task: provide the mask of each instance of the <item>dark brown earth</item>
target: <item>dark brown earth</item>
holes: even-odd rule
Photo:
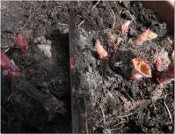
[[[3,94],[2,99],[1,118],[2,116],[1,124],[2,132],[50,132],[48,133],[72,132],[71,117],[71,110],[69,66],[69,28],[68,24],[69,16],[69,9],[74,6],[76,17],[76,21],[77,25],[82,23],[79,27],[80,32],[89,42],[85,49],[81,53],[86,57],[82,61],[87,64],[86,70],[79,70],[81,76],[86,76],[87,86],[92,87],[83,92],[89,92],[90,99],[89,101],[91,105],[87,107],[89,116],[89,120],[93,121],[92,125],[94,133],[131,133],[141,132],[144,133],[173,133],[173,126],[174,122],[170,119],[170,115],[167,111],[166,104],[172,117],[174,112],[173,103],[174,97],[173,92],[174,82],[162,87],[157,84],[155,78],[156,69],[153,65],[153,58],[156,52],[159,52],[164,46],[170,56],[173,49],[174,42],[170,43],[168,39],[174,41],[173,34],[167,29],[167,25],[152,11],[144,8],[141,2],[101,2],[91,11],[96,2],[55,2],[2,2],[1,11],[1,33],[1,43],[4,51],[7,47],[12,47],[7,53],[22,70],[19,76],[8,83],[3,85],[2,80],[2,90]],[[152,78],[145,79],[139,82],[130,80],[131,63],[131,59],[136,57],[143,57],[148,60],[153,73]],[[119,57],[122,61],[122,66],[118,68],[114,67],[111,58],[104,61],[98,59],[96,52],[94,43],[96,39],[100,39],[101,43],[113,57]],[[154,41],[145,42],[143,46],[136,46],[132,40],[144,30],[149,28],[159,35]],[[20,30],[25,34],[30,45],[29,51],[25,53],[14,47],[14,43],[13,38]],[[105,34],[106,29],[115,33],[124,39],[116,52],[109,47]],[[136,21],[133,21],[127,35],[123,35],[118,28],[121,23],[125,20],[132,19],[125,11],[129,11]],[[42,49],[43,47],[50,48],[49,52]],[[157,97],[156,101],[153,101],[152,97]],[[6,90],[4,85],[9,85]],[[112,11],[115,15],[115,21],[113,16]],[[9,98],[9,91],[11,93]]]

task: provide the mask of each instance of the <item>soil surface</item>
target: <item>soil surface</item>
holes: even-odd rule
[[[83,46],[78,53],[84,57],[79,57],[80,61],[77,61],[79,77],[82,82],[78,84],[83,86],[81,92],[74,92],[77,99],[81,93],[89,101],[85,105],[88,115],[88,127],[86,129],[92,128],[92,132],[99,133],[173,133],[174,127],[173,117],[174,109],[173,105],[174,95],[174,83],[172,82],[164,86],[157,85],[156,76],[157,71],[153,63],[155,55],[160,52],[163,48],[167,51],[170,57],[173,50],[174,39],[173,34],[168,31],[167,26],[152,10],[145,9],[141,2],[62,2],[54,1],[52,2],[2,2],[1,9],[1,33],[2,50],[6,50],[8,46],[10,49],[7,53],[22,70],[19,76],[9,82],[1,73],[2,79],[2,93],[1,124],[2,132],[41,132],[58,133],[63,132],[67,133],[72,132],[71,107],[71,98],[70,93],[71,91],[69,69],[69,43],[69,9],[73,7],[76,15],[75,19],[79,31],[82,37],[87,39],[88,43]],[[140,81],[129,80],[132,68],[131,59],[138,57],[144,57],[150,65],[152,70],[152,78],[147,78]],[[141,47],[134,44],[134,39],[141,33],[148,28],[156,33],[159,36],[154,40],[145,42]],[[17,49],[14,43],[14,38],[18,32],[23,32],[27,38],[29,45],[29,51],[24,53]],[[108,52],[110,56],[104,60],[99,60],[95,47],[95,40],[99,39],[102,45]],[[114,33],[117,37],[121,37],[123,40],[115,52],[111,46],[113,43],[108,40],[106,33]],[[124,34],[120,31],[119,26],[126,20],[132,20],[128,33]],[[79,107],[80,102],[75,102]]]

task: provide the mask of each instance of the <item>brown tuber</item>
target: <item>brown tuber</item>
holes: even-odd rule
[[[132,58],[133,69],[131,75],[131,79],[134,80],[142,80],[143,77],[147,78],[151,77],[151,69],[149,65],[150,64],[147,64],[145,60],[141,58],[134,58],[133,60]]]
[[[102,45],[101,45],[99,40],[96,40],[95,47],[96,45],[97,52],[99,56],[100,59],[103,59],[107,57],[108,55],[107,51],[104,49]]]
[[[156,38],[157,36],[157,34],[148,29],[148,30],[145,31],[139,35],[135,41],[136,45],[144,45],[142,44],[146,41],[149,41]]]

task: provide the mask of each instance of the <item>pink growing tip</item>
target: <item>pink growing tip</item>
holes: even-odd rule
[[[129,28],[129,25],[132,23],[130,22],[132,21],[129,20],[125,21],[125,22],[121,24],[120,28],[122,32],[123,33],[127,33]]]
[[[22,32],[21,32],[17,34],[16,39],[16,44],[18,47],[19,48],[24,52],[26,52],[29,48],[29,46],[27,42],[26,38]]]
[[[135,41],[136,45],[144,45],[142,44],[146,41],[149,41],[156,38],[158,35],[150,30],[149,29],[145,31],[140,34]]]
[[[101,45],[99,40],[96,40],[96,44],[95,44],[97,51],[98,54],[100,59],[103,59],[107,57],[108,55],[107,51],[104,49],[102,45]]]
[[[9,78],[7,79],[11,79],[10,80],[15,78],[16,77],[21,73],[17,71],[10,70],[8,73],[7,77]]]
[[[2,51],[1,52],[1,68],[4,69],[9,69],[10,67],[10,63],[11,65],[9,57]]]
[[[20,70],[19,66],[15,65],[12,67],[11,67],[9,71],[7,76],[9,80],[10,78],[10,80],[13,79],[19,75],[21,70]]]

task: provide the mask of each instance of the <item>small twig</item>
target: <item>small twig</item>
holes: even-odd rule
[[[112,15],[113,19],[112,28],[113,30],[115,27],[115,23],[116,17],[114,11],[111,9],[110,8]]]
[[[78,29],[79,29],[81,25],[86,21],[85,20],[81,21],[78,25]]]
[[[117,124],[115,124],[115,127],[125,122],[123,119],[122,121]]]
[[[91,13],[93,11],[95,7],[99,4],[100,0],[98,0],[95,5],[94,4],[92,8],[91,9]]]
[[[132,19],[132,22],[133,20],[136,24],[136,20],[135,19],[128,10],[127,10],[122,13],[128,13],[129,15]]]
[[[167,95],[165,95],[163,103],[168,113],[171,123],[173,123],[173,121],[171,113],[167,105],[166,104],[166,99]]]

